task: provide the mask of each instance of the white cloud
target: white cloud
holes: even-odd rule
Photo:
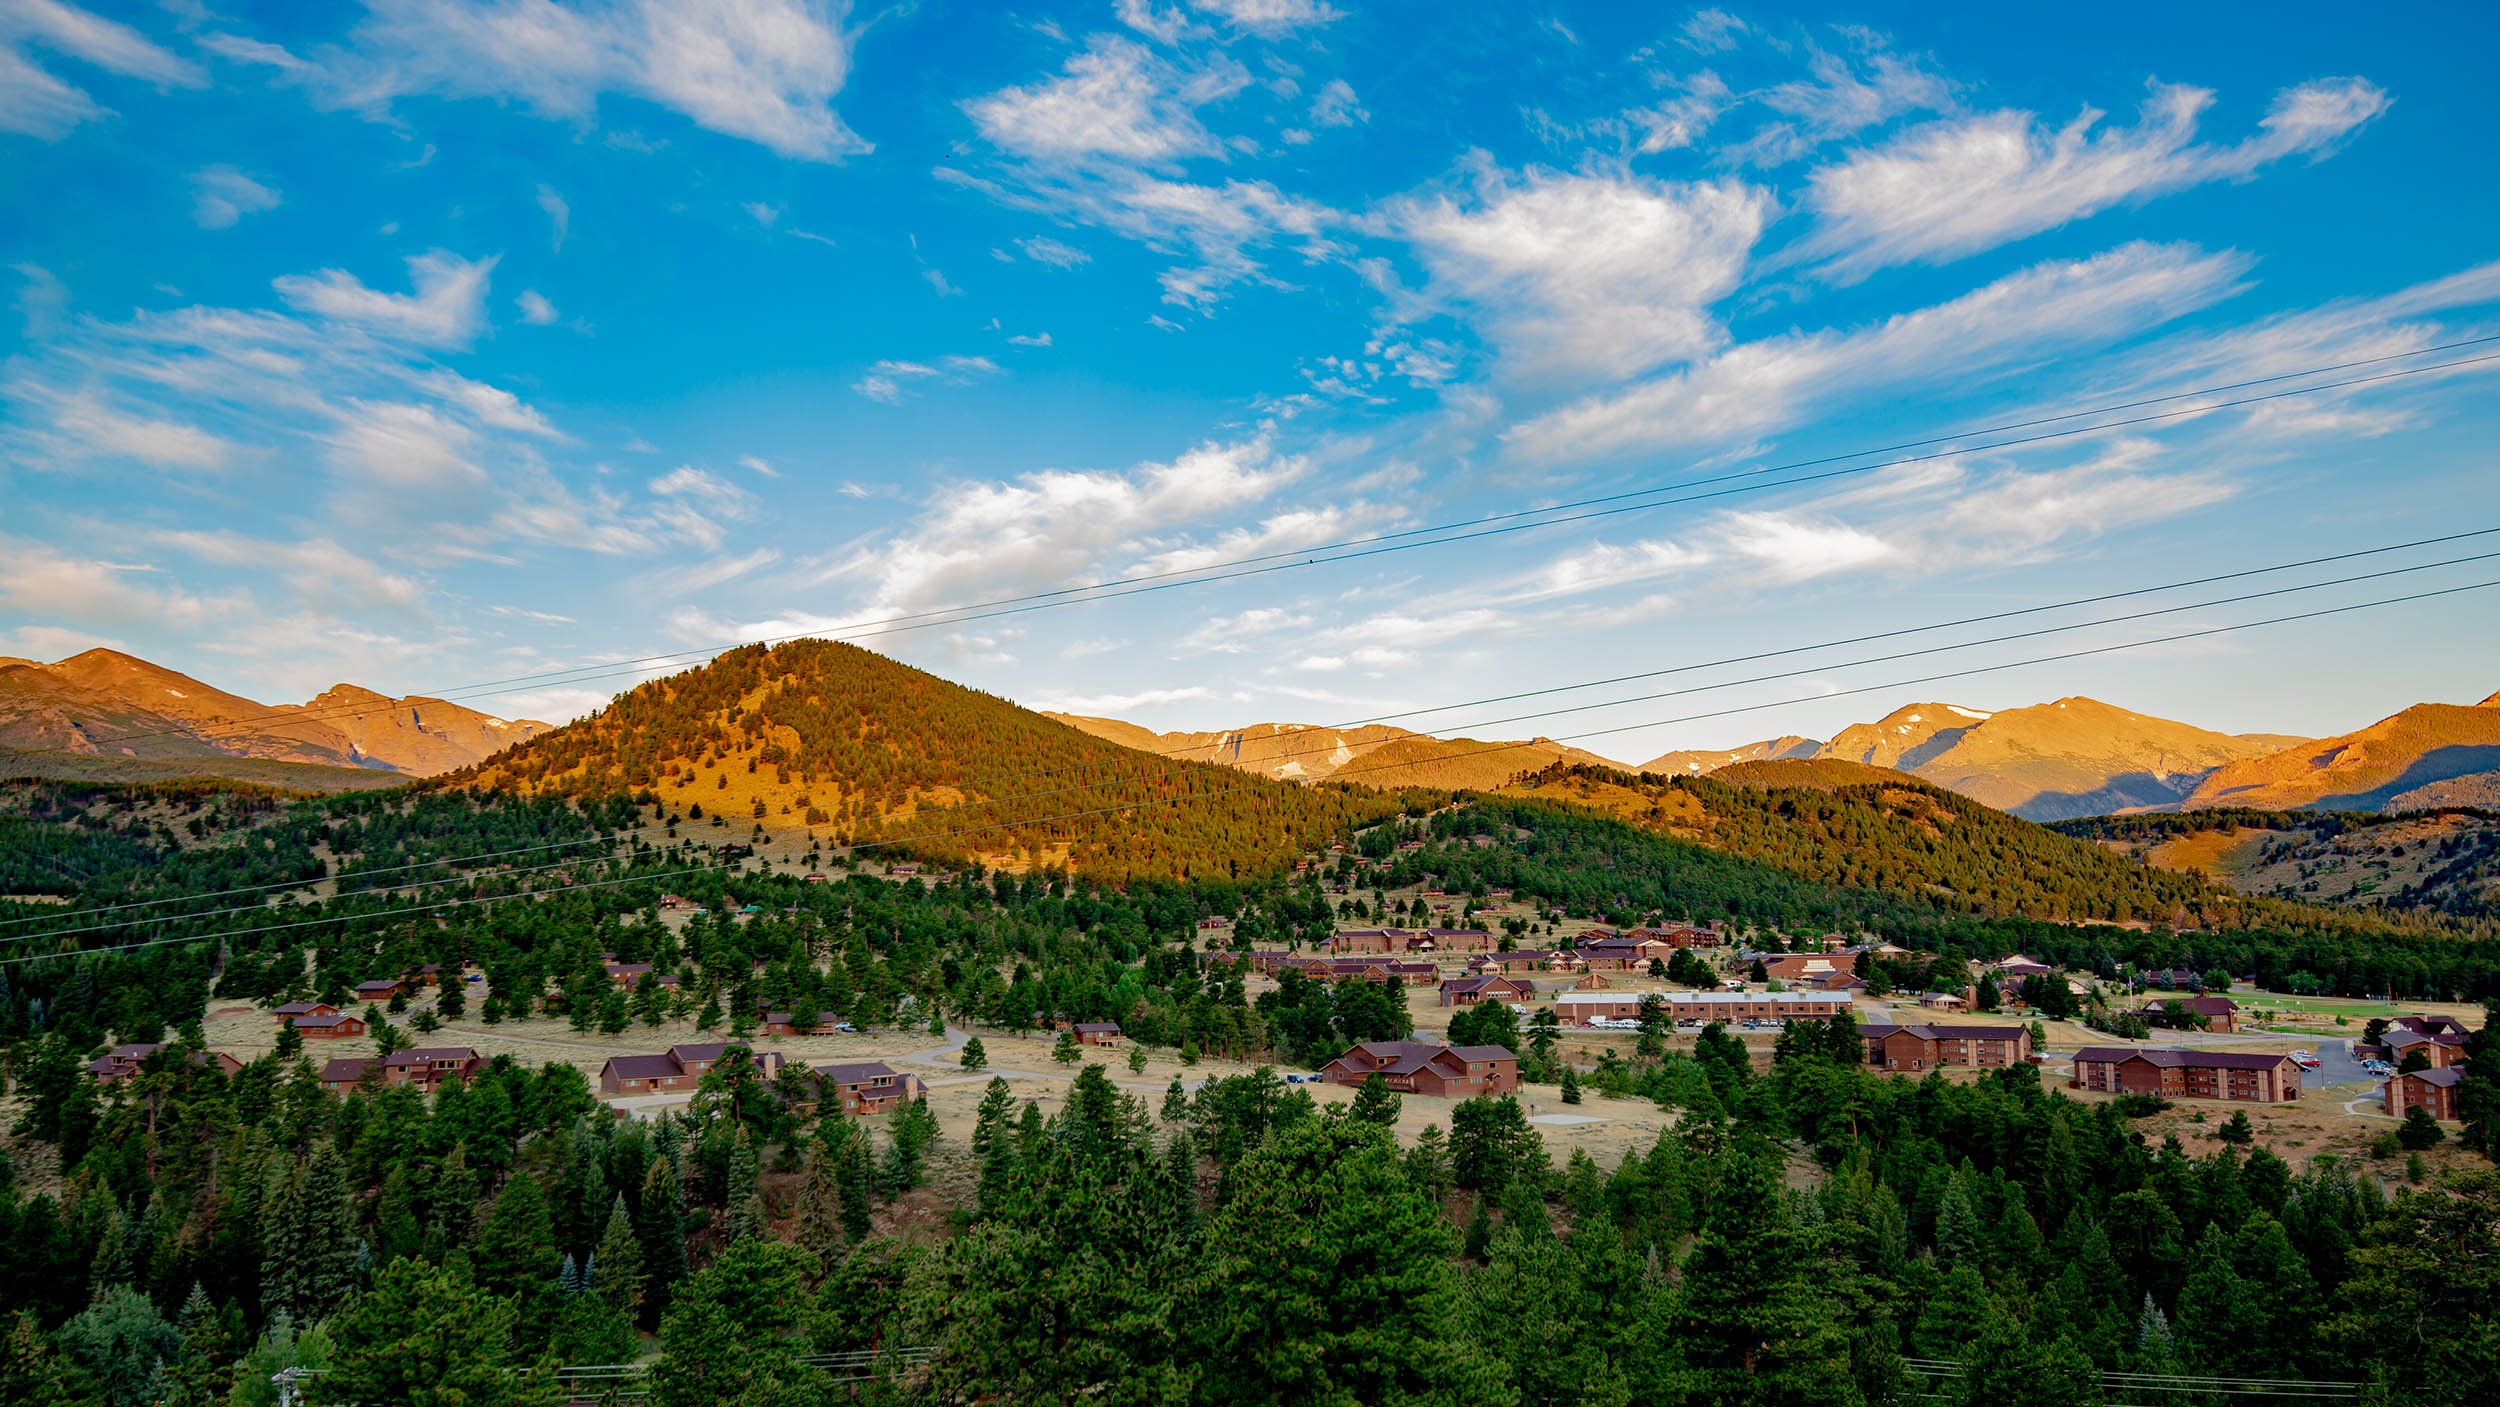
[[[2135,243],[2083,261],[2046,263],[2013,274],[1950,302],[1899,315],[1859,331],[1800,332],[1739,344],[1693,365],[1626,390],[1592,396],[1519,424],[1504,437],[1512,449],[1533,460],[1547,461],[1722,442],[1786,426],[1814,402],[1892,385],[1999,371],[2022,363],[2042,347],[2063,351],[2148,328],[2210,304],[2234,291],[2248,261],[2238,255],[2205,253],[2188,246]]]
[[[0,130],[47,140],[56,140],[84,121],[100,116],[104,110],[81,90],[50,75],[14,49],[0,45]]]
[[[549,325],[556,321],[559,315],[557,310],[547,298],[535,290],[524,290],[515,301],[524,322],[536,326]]]
[[[243,215],[275,209],[280,203],[279,193],[230,166],[214,165],[200,171],[193,177],[195,222],[203,229],[221,229],[233,226]]]
[[[146,541],[215,566],[273,571],[286,583],[298,607],[325,610],[339,606],[423,615],[429,592],[420,581],[380,566],[369,554],[355,552],[326,537],[290,541],[265,539],[228,531],[154,531],[143,534]]]
[[[473,339],[484,323],[484,301],[496,257],[471,262],[440,250],[407,259],[414,291],[406,296],[374,291],[345,270],[327,269],[311,276],[287,275],[272,282],[288,305],[326,319],[355,324],[383,336],[425,345],[462,345]]]
[[[1225,161],[1229,150],[1199,121],[1198,109],[1230,97],[1249,84],[1248,70],[1219,55],[1191,65],[1180,64],[1128,39],[1099,35],[1052,79],[999,91],[964,106],[994,151],[1003,177],[994,180],[952,167],[939,167],[938,178],[985,193],[1002,204],[1102,227],[1157,250],[1191,257],[1195,263],[1160,275],[1166,303],[1206,312],[1236,282],[1266,276],[1255,251],[1286,240],[1300,240],[1307,258],[1332,253],[1323,232],[1343,218],[1322,206],[1285,194],[1267,182],[1235,180],[1215,184],[1165,177],[1190,160]]]
[[[1741,37],[1750,31],[1750,26],[1743,20],[1723,10],[1705,7],[1689,16],[1680,31],[1680,42],[1700,53],[1719,53],[1733,50]]]
[[[536,188],[536,202],[550,220],[551,248],[552,252],[560,252],[569,235],[570,206],[563,196],[548,185],[541,183]]]
[[[1790,582],[1887,563],[1897,559],[1899,550],[1878,536],[1836,521],[1820,521],[1804,515],[1772,513],[1740,513],[1728,515],[1719,529],[1724,544],[1733,554],[1750,562],[1756,574],[1773,581]]]
[[[1092,257],[1084,251],[1048,237],[1032,237],[1017,240],[1017,245],[1027,258],[1039,263],[1062,269],[1071,269],[1090,262]]]
[[[983,377],[1002,374],[1003,369],[986,356],[948,355],[933,363],[900,359],[881,360],[873,364],[851,387],[858,395],[886,404],[901,404],[915,384],[964,385]]]
[[[56,630],[65,626],[117,628],[160,626],[197,629],[216,623],[227,601],[202,597],[170,584],[160,588],[152,583],[163,578],[155,569],[71,556],[44,542],[0,536],[0,615],[41,620]]]
[[[235,448],[223,439],[196,426],[124,413],[101,404],[92,394],[80,393],[63,400],[54,411],[52,426],[61,455],[66,459],[97,457],[124,457],[158,468],[217,470],[228,466]]]
[[[200,47],[236,63],[273,68],[285,73],[299,75],[310,72],[312,66],[280,45],[229,33],[213,32],[199,37]]]
[[[1028,702],[1026,706],[1035,710],[1086,715],[1116,714],[1130,710],[1165,704],[1210,699],[1215,695],[1207,686],[1189,686],[1152,688],[1126,693],[1045,696]]]
[[[1750,93],[1748,98],[1783,115],[1725,152],[1732,159],[1773,166],[1800,158],[1826,142],[1844,138],[1916,111],[1948,111],[1955,105],[1952,86],[1916,61],[1890,53],[1880,36],[1860,30],[1848,33],[1859,52],[1858,61],[1817,48],[1809,49],[1808,78],[1792,80]]]
[[[1135,42],[1103,35],[1068,60],[1061,74],[1039,83],[1005,89],[971,102],[966,109],[983,136],[998,147],[1024,157],[1044,159],[1109,158],[1135,163],[1165,164],[1179,157],[1214,154],[1221,149],[1195,116],[1196,107],[1238,90],[1248,79],[1237,66],[1227,65],[1201,73],[1187,73]]]
[[[152,42],[131,27],[55,0],[9,0],[0,6],[0,36],[12,41],[29,42],[83,61],[113,73],[167,87],[199,88],[207,82],[199,68]]]
[[[1410,205],[1397,215],[1397,228],[1418,246],[1434,275],[1436,291],[1480,310],[1507,351],[1530,371],[1551,375],[1594,371],[1619,377],[1710,350],[1725,336],[1709,307],[1736,289],[1771,204],[1768,193],[1735,181],[1677,184],[1634,176],[1563,175],[1535,172],[1516,185],[1495,184],[1468,207],[1448,197]]]
[[[1942,262],[2027,236],[2112,207],[2209,181],[2243,179],[2270,163],[2296,154],[2322,154],[2389,106],[2385,93],[2363,80],[2311,83],[2279,94],[2259,133],[2231,147],[2196,144],[2197,121],[2213,100],[2208,90],[2157,85],[2133,127],[2103,127],[2100,113],[2088,109],[2061,129],[2048,131],[2028,112],[2002,111],[1932,123],[1813,172],[1805,203],[1819,218],[1803,249],[1829,261],[1829,273],[1847,280],[1888,264]]]
[[[355,30],[352,50],[325,54],[315,90],[336,106],[379,109],[396,97],[425,93],[515,99],[551,117],[590,119],[602,94],[616,93],[657,103],[712,131],[755,142],[786,156],[826,161],[870,149],[829,106],[849,77],[853,36],[842,27],[848,7],[811,0],[596,0],[571,8],[540,0],[372,0],[372,15]]]
[[[1036,334],[1012,334],[1008,339],[1010,345],[1028,348],[1047,348],[1053,345],[1053,339],[1050,333],[1043,332]]]
[[[760,201],[751,201],[743,204],[742,209],[759,225],[769,228],[776,223],[781,213],[780,208]]]
[[[736,461],[740,466],[767,479],[778,479],[782,477],[781,472],[766,460],[754,455],[743,455]]]
[[[1328,24],[1341,17],[1341,12],[1320,0],[1189,0],[1190,5],[1200,12],[1217,16],[1251,32],[1271,36],[1296,29]]]
[[[1302,460],[1277,454],[1265,440],[1199,446],[1169,462],[1145,464],[1128,471],[1043,470],[1012,480],[940,487],[920,517],[884,544],[844,557],[824,575],[857,578],[867,583],[873,615],[885,615],[1105,578],[1112,568],[1146,555],[1185,550],[1185,543],[1170,537],[1258,502],[1306,471]]]
[[[1311,103],[1309,120],[1314,127],[1325,128],[1347,127],[1369,121],[1369,113],[1359,104],[1354,88],[1343,79],[1334,79],[1322,87]]]

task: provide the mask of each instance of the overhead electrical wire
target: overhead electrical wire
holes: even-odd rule
[[[1428,714],[1657,678],[2058,611],[2089,605],[2497,535],[2500,527],[2488,527],[2149,586],[1754,653],[1389,713],[1346,723],[1309,726],[1310,731],[1340,731],[1391,718]],[[1677,694],[1772,681],[1802,673],[1851,667],[2165,615],[2491,559],[2499,554],[2481,554],[2284,587],[2276,590],[2164,608],[2037,631],[1959,642],[1901,654],[1816,666],[1812,670],[1727,681]],[[576,839],[423,860],[326,877],[334,882],[555,850],[619,842],[672,827],[675,823],[666,820]],[[238,894],[301,890],[319,880],[276,882],[78,910],[80,916],[186,903]],[[1182,769],[1166,769],[1098,780],[1072,787],[987,796],[960,804],[964,809],[1174,774]],[[1446,725],[1455,731],[1643,702],[1674,694],[1646,696]],[[999,780],[1055,776],[1089,768],[1125,764],[1126,757],[1105,761],[1018,770]],[[1134,750],[1141,756],[1223,766],[1186,756],[1197,747]],[[0,920],[0,929],[56,920],[66,915],[52,914]],[[1335,751],[1332,746],[1276,754],[1287,759]],[[1433,733],[1407,729],[1388,741],[1437,737]],[[424,883],[453,883],[469,876],[453,875]],[[353,892],[396,892],[405,886]],[[539,868],[560,868],[570,861]]]
[[[2498,342],[2496,334],[2025,420],[1695,479],[1220,562],[881,618],[832,633],[803,632],[507,677],[420,695],[454,702],[655,672],[699,662],[731,647],[815,638],[848,642],[1223,582],[1591,521],[1682,504],[1812,484],[1969,454],[2072,438],[2500,361],[2498,352],[2081,426],[1780,479],[1765,477],[1857,458],[2024,429]],[[393,701],[295,711],[267,727],[361,716],[397,707]],[[202,736],[205,730],[170,728],[115,735],[116,743],[159,736]],[[20,755],[75,752],[69,748],[15,749]],[[239,722],[227,726],[241,729],[265,725]]]
[[[1779,700],[1560,735],[1547,741],[1578,741],[1641,729],[1743,715],[1796,705],[2178,643],[2500,587],[2500,578],[2125,642],[1830,691],[1807,699]],[[242,934],[257,934],[383,918],[395,920],[474,905],[712,873],[729,868],[729,861],[711,864],[557,885],[510,894],[454,897],[384,914],[329,915],[271,925],[252,925],[125,944],[0,959],[0,966],[105,955]],[[1155,798],[839,847],[841,853],[921,845],[932,841],[1216,798],[1274,785],[1264,778],[1210,792]],[[17,935],[1,941],[26,942],[129,927],[149,921],[193,921],[236,913],[270,913],[264,905],[245,908]],[[1536,742],[1493,743],[1461,756],[1482,756],[1537,746]],[[1339,768],[1338,776],[1408,764]],[[491,878],[509,878],[535,869],[500,871]]]

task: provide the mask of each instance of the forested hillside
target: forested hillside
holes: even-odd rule
[[[1102,877],[1240,878],[1283,870],[1295,856],[1397,812],[1413,799],[1342,787],[1299,787],[1208,764],[1147,756],[848,644],[810,640],[732,650],[700,668],[638,686],[595,715],[503,753],[450,780],[454,785],[527,794],[644,796],[687,819],[719,818],[833,841],[870,843],[940,860],[1055,865]]]
[[[2439,913],[2470,921],[2500,917],[2500,813],[2478,808],[2447,808],[2390,815],[2362,812],[2279,812],[2221,808],[2183,813],[2099,818],[2060,824],[2060,831],[2111,845],[2159,868],[2202,873],[2247,893],[2398,912]]]

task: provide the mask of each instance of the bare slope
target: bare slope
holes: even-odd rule
[[[2229,735],[2123,709],[2079,696],[1995,713],[1967,727],[1936,733],[1899,766],[1926,780],[2028,819],[2050,820],[2177,803],[2217,768],[2281,748],[2289,740],[2273,735]]]
[[[505,721],[442,700],[387,697],[355,686],[339,685],[305,705],[266,705],[119,651],[95,649],[49,665],[20,660],[0,663],[0,763],[12,775],[71,776],[150,781],[183,776],[216,776],[308,790],[333,790],[348,784],[347,770],[383,772],[395,780],[450,771],[546,729],[544,724]],[[282,771],[290,765],[310,769],[298,777]]]
[[[2190,809],[2225,806],[2270,809],[2382,810],[2473,801],[2492,794],[2500,775],[2500,693],[2473,706],[2421,703],[2352,733],[2293,746],[2219,768],[2184,799]]]

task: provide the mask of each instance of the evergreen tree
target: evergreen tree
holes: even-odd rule
[[[726,1187],[723,1199],[724,1216],[723,1227],[726,1238],[733,1243],[760,1235],[766,1228],[767,1221],[760,1190],[758,1161],[752,1138],[742,1125],[734,1133]]]
[[[166,1375],[163,1407],[220,1407],[231,1384],[230,1352],[221,1318],[209,1300],[202,1285],[195,1281],[176,1321],[180,1347]]]
[[[1390,1090],[1382,1076],[1375,1071],[1358,1086],[1356,1095],[1348,1109],[1348,1115],[1355,1119],[1393,1128],[1398,1118],[1402,1101],[1400,1096]]]
[[[783,1403],[824,1401],[828,1390],[822,1371],[802,1363],[801,1315],[807,1256],[796,1247],[751,1238],[731,1245],[715,1265],[684,1280],[660,1323],[661,1358],[650,1375],[653,1407],[776,1407]]]
[[[510,1302],[474,1284],[457,1258],[440,1267],[406,1259],[379,1268],[371,1288],[346,1307],[334,1324],[335,1357],[326,1373],[306,1380],[306,1400],[315,1407],[365,1407],[384,1402],[422,1407],[546,1407],[558,1398],[552,1376],[544,1367],[520,1362],[511,1347],[517,1312]]]
[[[967,1070],[979,1070],[987,1068],[988,1062],[985,1047],[978,1036],[968,1038],[962,1048],[960,1059],[961,1067]]]
[[[584,1278],[588,1291],[629,1319],[639,1310],[643,1294],[642,1249],[622,1194],[615,1194],[604,1227]]]
[[[166,1370],[182,1347],[181,1335],[142,1294],[124,1284],[105,1288],[88,1308],[70,1319],[57,1333],[57,1342],[76,1400],[104,1407],[151,1407],[164,1395]]]
[[[500,1191],[471,1251],[473,1276],[478,1289],[515,1301],[525,1341],[542,1342],[550,1306],[550,1278],[559,1262],[551,1216],[537,1178],[525,1173],[512,1176]]]

